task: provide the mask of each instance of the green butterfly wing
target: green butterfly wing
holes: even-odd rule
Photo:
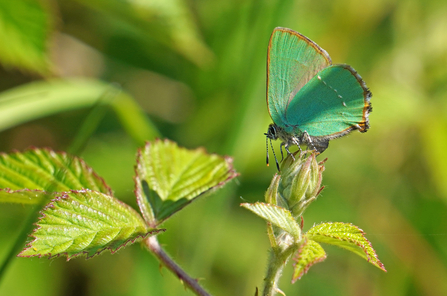
[[[289,104],[285,114],[285,119],[286,131],[300,134],[305,131],[313,138],[330,139],[336,138],[344,135],[355,129],[365,132],[369,128],[368,115],[371,110],[370,100],[371,94],[361,78],[354,69],[347,65],[332,65],[320,71],[304,86],[297,92],[295,96]]]
[[[331,64],[331,60],[326,51],[321,48],[315,43],[306,37],[290,29],[277,27],[274,30],[271,36],[268,49],[267,70],[267,102],[270,115],[274,123],[282,127],[288,122],[286,115],[286,111],[289,105],[301,88],[307,84],[317,73]]]

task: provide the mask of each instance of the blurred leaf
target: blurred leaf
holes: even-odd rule
[[[170,216],[184,207],[198,197],[212,190],[220,187],[238,175],[232,167],[232,159],[228,157],[223,157],[213,154],[209,154],[202,148],[191,150],[179,147],[175,143],[168,140],[157,140],[153,142],[148,142],[144,148],[138,151],[136,173],[136,193],[139,206],[144,218],[149,225],[158,225]]]
[[[29,0],[9,1],[11,0],[0,0],[0,45],[0,59],[1,63],[8,67],[15,67],[41,74],[49,74],[49,63],[47,53],[47,49],[48,37],[50,33],[51,15],[45,8],[41,1]]]
[[[66,255],[68,260],[79,255],[86,254],[88,258],[98,254],[107,249],[113,253],[130,242],[132,243],[149,235],[157,233],[161,230],[148,229],[144,221],[138,213],[130,207],[111,196],[94,191],[86,190],[68,192],[55,198],[41,211],[41,217],[37,223],[37,227],[32,234],[34,238],[18,256],[22,257],[43,256],[53,256]]]
[[[29,149],[24,152],[15,152],[8,154],[0,153],[0,189],[0,202],[29,203],[37,203],[41,202],[41,198],[47,193],[82,189],[86,188],[107,194],[112,195],[112,191],[107,185],[103,179],[96,175],[90,167],[81,159],[74,157],[62,152],[57,152],[47,149]]]
[[[131,26],[134,33],[136,33],[141,41],[151,43],[153,39],[175,50],[198,66],[205,67],[209,65],[213,58],[213,54],[203,42],[199,35],[198,29],[194,21],[193,16],[186,4],[183,0],[78,0],[78,2],[101,11],[106,15],[112,16],[115,21],[120,20]]]
[[[292,283],[296,282],[299,279],[308,271],[311,266],[317,263],[325,260],[327,256],[324,250],[321,245],[314,241],[309,239],[306,239],[305,243],[302,244],[296,255],[293,260],[295,261],[293,274]]]
[[[240,205],[250,210],[267,221],[289,233],[295,240],[299,240],[301,235],[301,231],[300,227],[296,221],[294,220],[290,211],[278,206],[265,203],[257,202],[253,204],[245,203]]]
[[[332,223],[322,223],[311,228],[306,234],[307,238],[320,243],[325,243],[338,246],[354,253],[365,259],[372,264],[386,272],[385,266],[379,260],[375,251],[372,247],[370,242],[365,238],[363,230],[354,225],[338,222]]]
[[[109,104],[113,107],[127,132],[138,142],[148,139],[154,138],[158,132],[141,109],[135,102],[132,97],[113,84],[109,84],[98,80],[76,79],[69,80],[53,80],[30,83],[4,92],[0,94],[0,131],[32,120],[53,114],[75,109],[82,108],[92,107],[100,103],[105,103]]]

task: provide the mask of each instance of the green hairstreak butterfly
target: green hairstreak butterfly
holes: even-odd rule
[[[311,40],[297,32],[287,28],[276,27],[272,33],[268,48],[267,71],[267,102],[269,113],[273,121],[269,126],[266,135],[268,140],[281,139],[281,155],[283,145],[289,155],[290,153],[288,146],[304,144],[320,153],[327,148],[330,140],[343,136],[354,130],[365,132],[369,129],[369,121],[368,116],[372,109],[370,102],[371,93],[360,76],[351,66],[343,64],[333,65],[328,53]]]

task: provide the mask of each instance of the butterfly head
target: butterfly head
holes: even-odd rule
[[[275,123],[274,125],[273,123],[269,125],[267,133],[263,134],[269,139],[274,140],[278,139],[278,128]]]
[[[280,171],[279,164],[274,151],[271,140],[275,140],[279,138],[278,137],[279,128],[276,124],[272,123],[273,124],[270,124],[266,133],[263,134],[266,135],[266,161],[267,167],[269,164],[268,144],[268,140],[270,139],[270,144],[272,151],[274,155],[275,160],[278,171]]]

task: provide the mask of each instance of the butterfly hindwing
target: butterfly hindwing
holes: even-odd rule
[[[354,129],[358,129],[363,133],[369,128],[368,115],[371,109],[370,102],[371,95],[364,82],[354,69],[347,65],[332,65],[320,71],[304,86],[298,91],[290,103],[285,114],[286,125],[293,127],[295,131],[302,132],[306,131],[310,137],[320,137],[331,139],[342,136]]]

